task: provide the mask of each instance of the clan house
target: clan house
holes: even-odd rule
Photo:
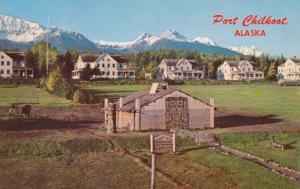
[[[107,99],[105,99],[105,126],[113,132],[117,129],[121,129],[138,131],[143,130],[164,130],[180,128],[183,129],[210,128],[214,128],[214,103],[212,98],[209,103],[191,96],[179,90],[169,88],[168,85],[159,85],[158,83],[154,83],[149,91],[140,91],[125,97],[121,97],[118,101],[109,103]]]

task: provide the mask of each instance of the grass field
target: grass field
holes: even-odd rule
[[[211,149],[199,149],[195,150],[196,145],[189,139],[182,139],[178,138],[177,146],[179,151],[177,155],[172,155],[169,153],[165,153],[157,156],[157,165],[158,169],[172,176],[172,178],[178,180],[182,183],[188,183],[193,188],[241,188],[241,189],[248,188],[258,188],[262,189],[277,188],[279,189],[284,188],[299,188],[300,184],[297,182],[288,180],[253,163],[236,157],[228,156],[219,153]],[[145,162],[151,162],[147,153],[149,153],[149,140],[148,136],[133,136],[129,137],[117,138],[118,143],[124,148],[128,149],[138,154],[139,157],[143,158]],[[290,140],[294,139],[293,135],[287,135],[286,138]],[[233,134],[232,139],[237,141],[240,136],[235,137]],[[281,151],[276,151],[277,155],[280,155]]]
[[[217,107],[221,107],[233,110],[248,112],[255,112],[267,115],[275,115],[288,121],[296,122],[300,122],[300,87],[280,87],[276,85],[228,85],[224,86],[220,85],[205,85],[201,86],[184,85],[180,86],[171,86],[184,91],[194,96],[208,101],[211,97],[215,99],[215,103]],[[95,85],[85,86],[84,88],[105,96],[124,96],[135,91],[149,89],[151,86],[135,85],[99,86]]]
[[[299,161],[300,153],[300,138],[298,134],[291,134],[279,133],[275,134],[275,140],[281,143],[291,143],[291,148],[281,152],[281,149],[273,149],[271,146],[270,135],[262,133],[260,134],[222,134],[220,137],[222,143],[226,145],[242,151],[251,153],[267,160],[274,161],[286,166],[300,171],[300,159]]]
[[[35,88],[37,87],[33,85],[21,85],[17,86],[9,85],[0,85],[0,107],[3,106],[9,106],[11,102],[12,103],[40,103],[41,106],[50,107],[69,107],[72,103],[63,98],[50,94],[44,90],[39,88]]]
[[[138,189],[143,188],[149,188],[150,175],[145,171],[133,162],[114,153],[108,152],[106,143],[100,140],[74,140],[61,142],[55,141],[44,141],[16,142],[1,142],[0,170],[0,188],[6,189],[19,188],[42,188],[46,189],[55,188],[105,188],[103,189],[120,188],[128,189],[134,188]],[[158,178],[158,188],[167,188],[166,184]]]
[[[61,135],[59,139],[11,140],[0,139],[0,188],[71,188],[102,188],[106,189],[115,188],[133,188],[140,189],[149,188],[150,174],[133,161],[125,156],[112,152],[108,151],[108,146],[104,140],[92,138],[84,138],[79,138],[73,137],[64,141]],[[194,188],[212,189],[231,188],[235,189],[254,188],[267,189],[271,188],[278,189],[295,189],[300,187],[300,183],[283,177],[261,167],[251,162],[239,158],[221,154],[211,149],[200,148],[196,149],[197,145],[189,138],[184,139],[177,137],[177,154],[164,153],[156,156],[157,169],[166,174],[172,179],[176,181]],[[139,157],[150,166],[149,147],[149,135],[144,135],[140,136],[128,135],[124,136],[117,136],[113,138],[120,146],[132,152]],[[169,183],[157,176],[156,188],[172,188]],[[233,135],[231,140],[239,141],[241,136],[237,135]],[[293,140],[295,135],[286,135],[286,140]],[[253,133],[243,137],[248,138],[254,137]],[[260,139],[260,134],[255,137]],[[224,136],[223,140],[230,136]],[[277,155],[282,152],[276,151]]]

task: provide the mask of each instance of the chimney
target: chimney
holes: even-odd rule
[[[151,90],[150,88],[149,94],[155,94],[157,91],[159,84],[160,83],[152,83]]]
[[[122,107],[123,105],[123,98],[121,96],[119,99],[119,107]]]
[[[210,105],[214,106],[214,98],[210,98],[210,102],[209,100]]]

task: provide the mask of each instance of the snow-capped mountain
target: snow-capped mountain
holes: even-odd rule
[[[245,46],[240,46],[242,47],[227,47],[232,50],[240,53],[244,55],[255,55],[253,56],[257,57],[261,56],[264,52],[258,49],[254,46],[249,47]]]
[[[101,40],[99,41],[93,42],[80,33],[69,31],[54,27],[48,29],[36,23],[18,18],[9,16],[0,15],[0,48],[12,49],[17,48],[24,50],[41,41],[48,40],[51,44],[53,46],[62,51],[66,51],[68,49],[74,49],[80,51],[88,50],[96,52],[101,51],[106,51],[112,53],[124,53],[122,54],[132,53],[150,50],[163,49],[169,49],[196,50],[203,53],[222,54],[231,56],[239,53],[224,47],[219,46],[212,40],[206,37],[198,37],[194,39],[190,39],[181,34],[173,29],[169,29],[158,36],[155,36],[149,33],[144,33],[134,40],[127,42],[110,42]]]
[[[24,50],[36,43],[45,40],[49,40],[52,46],[57,48],[62,51],[66,51],[68,49],[75,49],[80,51],[87,50],[95,51],[98,50],[95,44],[81,34],[80,33],[63,30],[55,27],[47,29],[37,23],[10,16],[0,15],[0,47],[10,49],[19,48],[20,50]]]
[[[144,33],[136,39],[132,41],[124,42],[116,42],[98,41],[94,41],[99,49],[105,51],[118,51],[124,53],[140,52],[142,51],[160,49],[174,49],[193,50],[197,50],[204,53],[222,54],[229,55],[235,55],[240,53],[218,46],[213,40],[206,37],[199,37],[192,39],[186,37],[173,29],[171,29],[164,32],[158,37],[153,35],[149,33]]]
[[[165,39],[177,41],[187,41],[187,38],[179,33],[173,29],[169,29],[171,30],[168,30],[162,33],[160,37],[161,39]]]
[[[24,20],[14,17],[2,15],[0,15],[0,39],[5,39],[16,42],[29,42],[34,40],[45,31],[43,27],[36,23]]]
[[[42,34],[35,39],[36,42],[42,41],[48,39],[49,43],[57,48],[62,51],[65,51],[69,49],[75,49],[79,51],[89,50],[93,51],[97,51],[97,46],[83,35],[79,33],[60,29],[55,27],[53,27],[48,29]]]
[[[217,46],[217,44],[212,40],[206,37],[197,37],[192,41],[196,41],[200,43],[209,45],[213,46]]]

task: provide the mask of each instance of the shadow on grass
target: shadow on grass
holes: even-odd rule
[[[10,120],[0,120],[0,131],[22,131],[37,130],[41,130],[45,129],[49,130],[72,129],[77,129],[87,127],[85,124],[94,123],[96,122],[84,121],[71,121],[73,122],[60,120],[46,119],[12,119]]]
[[[235,115],[229,115],[217,117],[215,119],[215,127],[222,128],[234,127],[243,126],[248,126],[260,124],[269,124],[276,123],[284,121],[274,115],[257,116],[253,116],[239,115],[233,114]]]

